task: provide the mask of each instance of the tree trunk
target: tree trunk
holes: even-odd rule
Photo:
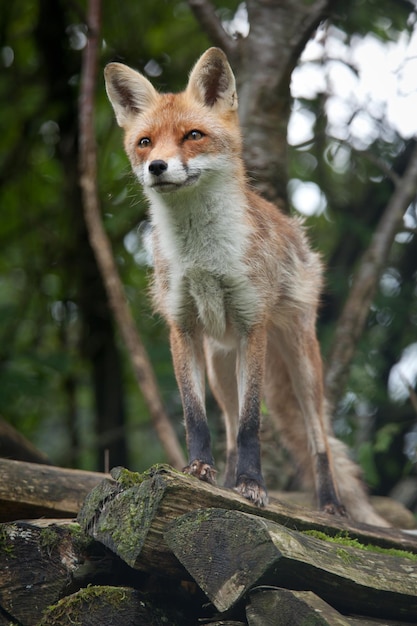
[[[234,39],[226,34],[212,4],[207,0],[189,0],[190,5],[201,25],[213,42],[225,50],[237,74],[239,89],[239,111],[245,145],[244,158],[249,175],[260,192],[268,199],[286,208],[288,175],[287,130],[291,104],[290,89],[291,74],[306,43],[317,26],[327,15],[334,0],[317,0],[313,2],[265,2],[261,0],[248,0],[247,7],[250,29],[247,37]]]
[[[64,174],[64,196],[68,203],[60,209],[67,220],[65,227],[74,236],[67,238],[68,248],[63,250],[57,264],[63,264],[67,281],[62,287],[63,299],[74,300],[78,306],[82,324],[81,351],[90,364],[95,404],[96,428],[99,442],[108,431],[117,432],[119,437],[105,442],[113,465],[127,465],[124,425],[125,421],[121,366],[111,315],[102,278],[89,242],[83,216],[78,167],[77,114],[70,77],[79,74],[78,58],[68,53],[65,13],[67,9],[64,2],[57,0],[40,0],[39,5],[39,16],[37,34],[39,49],[43,57],[50,100],[61,103],[56,119],[60,132],[60,141],[57,147]],[[103,467],[103,447],[97,450],[97,466]]]

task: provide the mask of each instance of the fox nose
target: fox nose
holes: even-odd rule
[[[149,169],[150,173],[156,176],[159,176],[168,169],[168,164],[163,160],[158,160],[160,159],[156,160],[153,160],[149,165]]]

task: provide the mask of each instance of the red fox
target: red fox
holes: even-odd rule
[[[387,525],[370,506],[356,466],[349,458],[343,444],[331,435],[323,391],[322,362],[315,329],[317,311],[322,282],[322,267],[318,254],[311,250],[301,224],[252,191],[244,171],[235,79],[224,52],[212,47],[203,54],[191,72],[185,92],[160,94],[144,76],[122,64],[112,62],[105,68],[106,88],[118,122],[125,132],[124,146],[134,171],[149,201],[154,269],[153,294],[156,308],[168,322],[174,368],[183,404],[189,462],[184,471],[212,484],[216,480],[205,408],[205,375],[225,416],[227,451],[225,486],[231,487],[258,506],[265,506],[269,500],[262,475],[259,437],[261,401],[263,397],[288,447],[308,477],[313,475],[319,508],[329,514],[349,514],[356,520],[378,525]]]

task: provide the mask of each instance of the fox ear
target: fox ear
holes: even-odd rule
[[[236,110],[238,104],[235,79],[233,73],[226,56],[221,49],[213,47],[205,52],[197,62],[190,74],[187,91],[189,93],[201,103],[211,108],[216,108],[226,111]]]
[[[158,93],[152,85],[143,75],[120,63],[111,63],[106,66],[104,71],[107,94],[113,107],[118,124],[122,127],[126,127],[134,116],[140,113],[154,103],[158,97]]]

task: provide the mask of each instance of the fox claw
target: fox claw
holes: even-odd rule
[[[338,502],[331,502],[326,504],[321,507],[322,512],[332,515],[339,515],[343,517],[347,517],[347,512],[344,506]]]
[[[263,507],[267,506],[268,502],[268,496],[265,488],[255,480],[244,476],[239,478],[238,483],[234,490],[254,504],[259,507]]]
[[[214,485],[216,484],[216,471],[211,465],[199,460],[193,460],[190,464],[183,468],[183,472],[192,475],[196,477],[200,480],[204,482]]]

